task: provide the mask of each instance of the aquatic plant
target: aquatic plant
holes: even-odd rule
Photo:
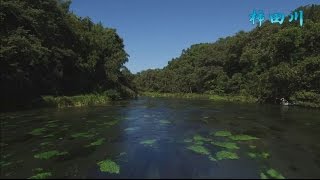
[[[51,124],[47,124],[46,127],[55,128],[53,127],[58,127],[58,125],[57,124],[49,123]]]
[[[87,147],[94,146],[98,146],[102,144],[104,142],[105,138],[99,138],[97,141],[93,142],[86,146]]]
[[[120,121],[118,120],[111,120],[113,121],[105,122],[104,125],[112,126],[115,125]]]
[[[194,152],[199,154],[208,155],[210,154],[209,150],[204,147],[205,146],[197,145],[192,145],[186,148]]]
[[[252,149],[255,149],[257,147],[254,145],[250,145],[248,146]]]
[[[44,142],[39,144],[41,145],[39,146],[43,146],[50,145],[53,143],[49,142]]]
[[[270,168],[272,169],[270,169],[266,172],[271,178],[280,179],[285,179],[284,176],[283,176],[278,172],[274,169]]]
[[[145,140],[140,142],[140,144],[142,144],[146,146],[153,146],[153,144],[158,140],[154,139],[148,139],[150,140]]]
[[[90,134],[86,132],[84,132],[80,133],[72,134],[71,137],[76,138],[80,138],[81,137],[86,138],[90,138],[94,136],[93,134]]]
[[[123,130],[127,131],[134,131],[139,129],[139,127],[130,127]]]
[[[54,137],[54,134],[50,134],[43,136],[45,138],[50,137]]]
[[[53,151],[49,151],[41,153],[34,155],[34,158],[40,159],[44,159],[46,160],[56,156],[61,156],[69,153],[67,152],[60,152],[56,150],[51,150]]]
[[[260,178],[263,179],[269,179],[262,171],[260,174]]]
[[[114,162],[110,160],[106,159],[108,160],[101,161],[96,164],[99,165],[100,169],[100,171],[104,172],[111,173],[119,174],[120,170],[119,164],[118,166],[115,162]]]
[[[170,124],[171,122],[167,120],[160,120],[159,122],[162,124]]]
[[[244,141],[253,140],[257,140],[258,138],[248,135],[242,134],[240,135],[233,135],[228,137],[231,139],[237,141]]]
[[[200,135],[197,134],[193,136],[193,140],[196,141],[211,141],[211,139],[203,137]]]
[[[228,151],[220,151],[216,153],[216,157],[218,160],[231,159],[239,159],[238,155],[236,153]]]
[[[35,171],[40,172],[44,170],[41,168],[36,168],[32,170]]]
[[[229,149],[239,149],[239,148],[236,143],[230,142],[212,142],[211,144],[222,147]]]
[[[53,175],[52,174],[51,172],[42,172],[40,173],[39,173],[29,178],[30,179],[45,179]]]
[[[42,135],[43,132],[47,130],[44,128],[37,128],[35,129],[30,132],[29,133],[29,134],[36,135]]]
[[[183,140],[185,141],[183,142],[187,143],[191,143],[192,141],[192,139],[188,138]]]
[[[233,135],[230,133],[232,132],[227,131],[218,131],[214,133],[214,136],[221,137],[225,137]]]
[[[213,161],[217,161],[216,157],[215,159],[211,154],[209,157],[209,160]]]

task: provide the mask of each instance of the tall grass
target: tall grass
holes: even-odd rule
[[[205,99],[209,99],[215,101],[225,101],[236,102],[253,103],[257,102],[257,99],[253,97],[240,95],[214,95],[204,94],[186,93],[167,93],[149,92],[143,92],[139,94],[143,96],[156,97],[169,97],[188,98],[192,98],[201,99],[199,98]]]
[[[61,96],[57,97],[49,96],[44,96],[43,99],[45,103],[45,105],[61,108],[68,107],[78,107],[96,105],[100,105],[105,104],[110,101],[110,98],[108,96],[96,94],[89,94],[87,95],[67,96]]]

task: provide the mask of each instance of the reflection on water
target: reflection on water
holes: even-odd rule
[[[283,107],[271,105],[254,105],[226,103],[217,103],[206,100],[197,100],[154,98],[141,98],[137,100],[121,102],[99,107],[56,109],[42,109],[1,114],[1,178],[127,178],[265,178],[320,178],[320,124],[320,110],[292,107]]]

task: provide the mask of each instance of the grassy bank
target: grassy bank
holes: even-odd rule
[[[173,97],[186,98],[205,99],[209,99],[215,101],[219,101],[238,102],[249,103],[253,103],[257,102],[257,99],[253,97],[248,96],[234,95],[233,96],[229,95],[222,96],[218,95],[203,94],[187,93],[166,93],[148,92],[143,92],[139,94],[143,96],[154,97]]]
[[[111,100],[108,96],[96,94],[87,94],[87,95],[67,96],[58,96],[60,97],[46,96],[42,97],[44,101],[44,105],[46,106],[62,108],[67,107],[80,107],[85,106],[100,105],[105,104],[111,101]]]

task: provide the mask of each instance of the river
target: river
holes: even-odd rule
[[[274,105],[223,103],[214,102],[209,100],[142,97],[136,100],[116,102],[102,106],[58,109],[54,108],[45,108],[1,114],[1,178],[152,178],[262,178],[266,177],[291,178],[320,178],[320,111],[316,109],[311,109],[296,107],[286,107]]]

